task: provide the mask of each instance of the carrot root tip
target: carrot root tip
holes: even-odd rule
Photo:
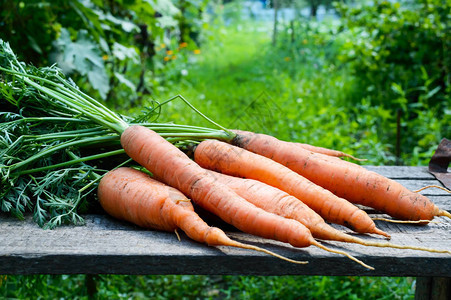
[[[435,188],[440,189],[446,192],[451,193],[451,191],[449,189],[436,185],[429,185],[424,187],[423,187],[417,190],[416,190],[412,192],[417,193],[423,190],[431,188]]]
[[[348,154],[345,154],[344,156],[353,160],[363,162],[363,161],[367,161],[369,159],[366,159],[358,158]]]
[[[176,235],[179,242],[181,241],[180,235],[179,234],[176,228],[174,231]]]
[[[327,247],[323,245],[318,242],[312,243],[319,248],[329,252],[343,255],[356,262],[366,268],[370,270],[374,270],[374,267],[370,266],[366,264],[362,261],[358,259],[346,252],[339,250],[332,249]]]
[[[446,217],[451,218],[451,213],[447,211],[443,210],[439,210],[439,212],[438,216],[442,216]]]
[[[256,246],[245,244],[239,242],[233,241],[234,242],[229,245],[231,246],[244,249],[257,251],[270,255],[288,262],[298,264],[306,264],[309,262],[307,261],[302,261],[294,260],[278,254],[266,249],[261,248]]]
[[[374,228],[373,232],[372,233],[384,236],[385,237],[389,240],[391,239],[391,236],[387,233],[377,228]]]
[[[451,254],[451,250],[442,250],[424,247],[412,246],[406,245],[402,245],[394,244],[386,242],[381,243],[377,242],[367,241],[360,239],[357,238],[350,242],[353,242],[364,246],[381,247],[386,248],[403,249],[410,250],[423,251],[435,253],[442,253]]]
[[[409,224],[413,224],[430,223],[441,223],[437,221],[425,220],[400,220],[384,218],[378,218],[372,218],[372,220],[374,220],[383,221],[393,223]]]

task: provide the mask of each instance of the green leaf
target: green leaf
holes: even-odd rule
[[[426,100],[429,99],[435,95],[441,88],[441,86],[438,86],[436,87],[432,90],[427,93],[425,97]]]
[[[167,28],[176,27],[178,24],[177,20],[169,16],[163,16],[159,18],[158,17],[157,25],[162,28]]]
[[[102,98],[105,99],[110,89],[109,83],[109,79],[105,69],[100,69],[96,70],[93,70],[88,72],[87,76],[90,83],[93,87],[93,88],[97,90]]]
[[[82,29],[78,34],[77,41],[66,46],[65,53],[65,59],[73,62],[77,70],[82,74],[86,74],[94,68],[96,67],[100,68],[104,68],[104,63],[96,44],[91,40],[87,31]]]
[[[122,61],[128,59],[126,58],[131,59],[134,63],[138,63],[139,62],[139,58],[138,53],[137,53],[135,48],[131,47],[127,47],[119,43],[115,42],[113,45],[113,56],[118,59]]]
[[[136,86],[129,80],[123,75],[117,72],[114,73],[115,76],[121,84],[123,84],[128,87],[131,91],[135,92],[136,90]]]
[[[37,53],[42,54],[43,54],[43,53],[41,48],[33,37],[29,35],[27,35],[27,37],[29,41],[31,48],[37,52]]]
[[[174,16],[180,13],[179,9],[169,0],[145,0],[145,2],[149,3],[153,8],[164,16]]]
[[[75,71],[83,75],[87,76],[89,82],[93,88],[97,90],[103,99],[105,99],[107,94],[110,89],[109,84],[109,79],[107,74],[102,56],[97,44],[90,38],[89,33],[85,30],[78,31],[77,40],[73,42],[67,29],[63,28],[61,31],[61,36],[55,43],[58,52],[56,56],[56,61],[65,73],[71,73]]]
[[[394,82],[391,85],[391,89],[397,94],[403,97],[405,97],[405,92],[402,87],[398,84]]]
[[[110,48],[107,42],[104,38],[100,38],[99,40],[99,44],[102,50],[107,53],[110,53]]]
[[[105,19],[111,22],[116,25],[121,26],[122,30],[128,33],[130,33],[134,31],[138,31],[140,29],[135,24],[127,20],[120,19],[115,17],[109,13],[107,14],[105,14]]]

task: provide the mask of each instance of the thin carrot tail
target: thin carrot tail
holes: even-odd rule
[[[436,185],[427,185],[429,186],[425,186],[417,190],[416,190],[412,192],[417,193],[423,190],[431,188],[435,188],[440,189],[446,192],[451,193],[451,191],[449,189]]]
[[[344,154],[343,157],[346,157],[356,161],[360,161],[361,162],[366,161],[369,159],[364,159],[355,157],[349,154],[343,153]]]
[[[401,249],[405,249],[423,251],[435,253],[442,253],[451,254],[451,250],[444,250],[429,248],[425,247],[409,246],[399,245],[390,243],[386,243],[368,242],[364,241],[362,245],[379,247],[383,247]]]
[[[443,210],[439,210],[438,216],[444,216],[450,218],[451,218],[451,213],[447,211]]]
[[[342,238],[342,240],[336,240],[340,242],[354,243],[359,244],[365,246],[381,247],[388,248],[405,249],[423,251],[437,253],[444,253],[451,254],[451,250],[442,250],[424,247],[411,246],[394,244],[386,242],[381,242],[367,241],[353,236],[347,235]]]
[[[389,222],[393,223],[410,224],[422,224],[435,223],[439,223],[438,221],[424,220],[400,220],[384,218],[375,217],[371,219],[374,220]]]
[[[374,270],[374,268],[366,264],[360,260],[354,257],[348,253],[343,251],[332,249],[329,248],[323,245],[316,241],[312,242],[312,244],[316,246],[318,246],[317,247],[329,252],[343,255],[356,262],[366,268],[372,270]]]
[[[387,233],[381,230],[376,227],[375,227],[371,233],[372,233],[384,236],[388,239],[391,239],[391,236]]]
[[[176,235],[179,242],[181,241],[180,235],[179,234],[176,228],[174,231]]]
[[[399,245],[386,242],[382,242],[368,241],[342,232],[337,230],[337,231],[334,230],[333,234],[329,236],[325,236],[326,239],[328,239],[340,242],[348,243],[352,243],[359,244],[365,246],[381,247],[401,249],[406,249],[422,251],[437,253],[444,253],[451,254],[451,250],[442,250],[424,247],[410,246]]]
[[[306,264],[309,262],[307,261],[299,261],[291,259],[275,253],[266,249],[251,245],[238,242],[230,239],[227,243],[223,244],[225,245],[240,248],[262,252],[278,258],[286,261],[291,263],[300,264]]]
[[[344,157],[349,158],[353,160],[360,161],[367,161],[367,159],[363,159],[357,158],[351,155],[346,153],[339,150],[337,150],[326,148],[315,146],[309,144],[301,143],[300,143],[296,145],[298,145],[303,148],[309,151],[333,157],[342,158]],[[244,134],[246,134],[245,131]],[[239,131],[238,134],[240,133]]]

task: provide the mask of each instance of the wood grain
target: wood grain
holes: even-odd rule
[[[4,214],[0,214],[0,274],[73,274],[77,273],[92,274],[197,274],[282,275],[332,275],[387,276],[432,276],[451,277],[451,254],[436,254],[419,251],[369,247],[335,242],[323,242],[329,247],[344,250],[376,268],[370,271],[342,256],[329,253],[314,247],[297,249],[285,244],[252,236],[235,231],[227,232],[231,237],[241,241],[257,245],[294,259],[310,261],[308,265],[294,265],[258,252],[226,247],[211,247],[191,241],[183,233],[179,242],[175,234],[141,229],[133,225],[115,220],[103,214],[86,215],[86,226],[65,226],[50,230],[40,229],[29,216],[24,222]],[[451,250],[451,219],[436,218],[440,222],[424,226],[396,224],[377,221],[378,226],[391,234],[393,243]],[[437,184],[433,179],[429,178],[423,168],[404,168],[402,173],[395,167],[373,168],[380,173],[390,176],[397,176],[408,185],[414,186],[430,181]],[[431,198],[442,208],[450,209],[451,196],[431,191]],[[360,236],[365,239],[383,240],[377,237]]]

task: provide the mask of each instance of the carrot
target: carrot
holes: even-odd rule
[[[337,157],[344,157],[352,159],[358,161],[366,161],[366,159],[361,159],[348,154],[341,151],[325,148],[311,145],[303,143],[295,143],[293,144],[297,145],[302,148],[312,152],[319,153],[330,156]]]
[[[193,240],[215,246],[229,246],[258,251],[268,254],[293,263],[304,264],[308,262],[292,260],[262,248],[238,242],[231,239],[219,228],[209,226],[200,218],[194,210],[192,203],[179,191],[155,180],[143,172],[132,168],[122,167],[109,172],[101,179],[98,188],[99,201],[106,212],[116,218],[128,221],[142,227],[166,231],[176,231],[179,227]]]
[[[294,147],[300,147],[309,151],[326,155],[334,157],[340,157],[338,158],[344,157],[352,159],[358,161],[366,161],[366,159],[363,159],[357,158],[349,154],[337,150],[320,147],[304,143],[292,143]],[[246,131],[236,130],[230,130],[233,132],[238,135],[247,133]]]
[[[373,269],[345,252],[325,247],[314,239],[308,229],[297,221],[284,218],[267,212],[255,206],[239,196],[229,188],[219,182],[204,169],[190,159],[187,155],[153,131],[142,126],[136,125],[127,128],[121,135],[121,144],[125,151],[131,158],[151,172],[156,179],[178,189],[198,205],[204,209],[216,215],[226,222],[234,226],[244,232],[290,244],[295,247],[306,247],[313,245],[330,252],[344,255],[368,268]]]
[[[436,216],[446,216],[451,218],[451,214],[438,208],[425,196],[412,192],[397,182],[374,172],[368,170],[356,164],[295,147],[289,142],[281,141],[269,135],[241,132],[234,139],[233,144],[278,162],[335,194],[352,202],[374,208],[395,218],[403,220],[431,220]]]
[[[307,227],[315,238],[332,240],[333,238],[326,231],[320,228],[327,225],[322,217],[315,212],[300,200],[274,187],[259,181],[251,179],[241,178],[224,174],[209,170],[209,172],[217,180],[230,188],[240,196],[255,205],[269,212],[282,216],[286,218],[293,219],[298,221]]]
[[[240,178],[210,171],[218,181],[228,186],[240,196],[257,206],[269,212],[288,218],[296,220],[306,226],[311,232],[314,237],[320,239],[359,244],[366,246],[384,247],[416,250],[439,253],[447,253],[451,254],[451,251],[434,249],[422,247],[398,245],[392,243],[367,241],[344,233],[334,228],[325,222],[323,218],[298,199],[276,188],[256,180],[250,179]]]
[[[222,142],[214,140],[206,140],[197,145],[194,154],[195,161],[202,167],[230,175],[248,178],[257,180],[278,188],[294,196],[302,201],[324,218],[327,221],[346,226],[360,233],[372,233],[379,234],[389,237],[389,235],[376,227],[375,224],[365,212],[344,199],[338,197],[294,172],[288,168],[268,158],[253,153],[244,149]]]

